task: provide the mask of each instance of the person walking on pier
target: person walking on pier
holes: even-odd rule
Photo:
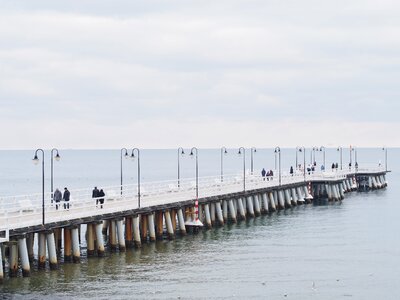
[[[54,200],[56,203],[56,210],[58,210],[59,204],[62,198],[62,194],[60,190],[57,187],[55,191],[54,190],[54,194],[53,196]]]
[[[270,170],[270,174],[271,180],[273,180],[273,176],[274,176],[273,170]]]
[[[265,182],[266,170],[263,168],[261,172],[261,174],[263,178],[263,179]]]
[[[335,163],[332,163],[332,171],[336,170],[335,169]]]
[[[335,166],[336,169],[338,169],[338,163],[336,163]]]
[[[103,208],[104,200],[105,193],[104,193],[103,189],[100,189],[99,194],[98,192],[98,197],[101,197],[97,200],[100,202],[100,206],[101,210]]]
[[[97,187],[94,187],[93,191],[92,192],[92,198],[95,198],[96,200],[96,206],[98,205],[99,199],[98,200],[99,194],[99,189],[98,191]]]
[[[290,173],[292,177],[293,175],[293,166],[290,167]]]
[[[64,205],[64,209],[69,209],[70,191],[69,193],[69,190],[67,188],[66,186],[64,189],[63,200],[65,201]]]

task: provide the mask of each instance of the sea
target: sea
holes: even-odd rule
[[[400,219],[397,214],[400,210],[400,149],[389,148],[386,162],[383,148],[356,148],[351,152],[348,147],[342,149],[342,163],[344,168],[356,159],[360,167],[364,165],[375,166],[387,164],[389,172],[387,176],[388,188],[380,190],[347,194],[343,202],[304,205],[240,222],[182,237],[145,244],[139,249],[129,249],[124,253],[109,253],[103,258],[86,258],[84,241],[82,246],[82,258],[80,264],[62,263],[58,271],[39,271],[33,265],[31,277],[6,278],[0,286],[0,299],[400,299]],[[85,150],[59,149],[60,161],[54,160],[54,187],[74,189],[91,189],[95,186],[102,188],[120,185],[120,171],[121,150]],[[0,150],[0,197],[41,193],[42,185],[42,166],[31,163],[35,150]],[[181,178],[193,178],[195,174],[195,159],[187,148],[182,156],[177,149],[140,149],[141,181],[145,182],[177,179],[178,155],[181,168]],[[247,149],[245,155],[238,155],[238,149],[227,149],[227,154],[222,155],[225,174],[241,174],[244,160],[246,170],[250,169],[252,155],[254,173],[276,168],[279,161],[274,149]],[[317,161],[318,168],[323,163],[324,152],[306,149],[306,153],[283,147],[280,151],[283,174],[296,165],[296,151],[298,163]],[[198,149],[199,176],[219,176],[221,172],[221,149]],[[138,161],[122,157],[124,183],[136,183]],[[335,148],[325,148],[325,162],[327,169],[333,163],[341,164],[339,151]],[[45,150],[45,190],[50,192],[50,150]]]

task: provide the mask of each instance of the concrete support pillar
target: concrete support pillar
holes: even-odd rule
[[[186,230],[184,218],[182,209],[180,207],[177,212],[178,217],[178,221],[179,229],[181,235],[186,235]]]
[[[177,213],[175,209],[171,209],[170,212],[171,219],[173,231],[176,232],[177,226]],[[199,210],[200,212],[200,207]]]
[[[26,239],[27,238],[23,237],[19,239],[18,240],[18,245],[19,255],[21,263],[22,273],[24,277],[29,277],[30,275],[30,266],[28,252],[27,246]]]
[[[222,200],[222,206],[223,214],[223,218],[225,222],[228,222],[228,200]]]
[[[72,250],[73,262],[75,263],[79,263],[80,261],[80,252],[79,233],[79,229],[77,226],[75,229],[75,227],[71,229],[72,245]]]
[[[198,211],[199,215],[198,216],[199,219],[203,224],[204,220],[204,215],[203,206],[204,205],[200,204],[198,206]]]
[[[343,183],[340,183],[339,185],[340,199],[343,200],[345,196],[344,197],[344,192]]]
[[[304,204],[305,201],[304,196],[300,187],[297,187],[296,190],[298,197],[298,202],[302,204]]]
[[[228,201],[229,210],[229,214],[231,219],[230,219],[232,223],[236,223],[237,221],[236,214],[236,210],[234,206],[233,200],[232,199]]]
[[[103,234],[107,234],[107,230],[109,226],[108,220],[103,220],[102,229]]]
[[[284,209],[285,207],[284,197],[283,192],[284,191],[281,190],[277,191],[278,201],[279,205],[278,203],[278,208],[280,209]]]
[[[276,207],[275,203],[274,194],[273,192],[268,192],[269,208],[272,211],[276,211]]]
[[[204,204],[204,208],[206,223],[206,225],[208,229],[212,228],[212,224],[211,217],[210,213],[209,204]]]
[[[1,244],[0,245],[0,284],[3,283],[4,278],[3,263],[3,257],[2,248],[3,248]]]
[[[215,203],[210,203],[209,206],[210,210],[210,214],[211,220],[212,225],[215,225],[216,221],[216,210]]]
[[[224,219],[222,210],[221,205],[222,204],[218,201],[219,202],[215,202],[215,208],[216,212],[219,225],[222,226],[224,225]]]
[[[16,242],[12,242],[9,246],[9,276],[12,277],[17,277],[18,273],[18,246]]]
[[[95,229],[93,225],[94,224],[88,223],[90,224],[87,224],[86,242],[87,246],[87,257],[94,256],[95,252]]]
[[[262,197],[262,212],[263,214],[267,214],[269,211],[269,206],[267,193],[265,193],[267,192],[263,193],[261,197]]]
[[[133,237],[133,232],[132,217],[126,217],[125,220],[125,243],[127,248],[131,248],[134,246]]]
[[[103,257],[105,253],[104,241],[102,232],[103,226],[103,224],[102,223],[98,223],[95,225],[96,231],[96,238],[97,250],[97,254],[99,257]]]
[[[46,235],[44,232],[40,232],[39,234],[38,232],[39,237],[38,248],[38,265],[39,269],[45,269],[46,259]]]
[[[122,252],[126,251],[126,245],[125,241],[124,228],[123,219],[120,219],[116,220],[117,233],[118,239],[118,247],[120,252]]]
[[[64,228],[64,262],[68,262],[72,261],[72,246],[71,233],[71,229],[67,228]]]
[[[243,204],[242,198],[238,198],[237,201],[240,218],[243,220],[246,220],[246,215]]]
[[[34,248],[33,250],[34,242],[34,233],[28,233],[26,236],[26,240],[28,255],[30,263],[31,262],[33,262],[34,258]]]
[[[168,238],[171,240],[173,240],[175,237],[174,231],[171,218],[170,212],[167,209],[164,213],[164,217],[167,230]]]
[[[285,200],[285,205],[286,207],[290,207],[292,206],[291,203],[291,199],[290,194],[288,189],[286,189],[283,191]]]
[[[291,188],[291,191],[290,189],[291,193],[292,205],[297,205],[298,201],[298,199],[295,188]]]
[[[46,233],[47,248],[49,256],[49,260],[50,268],[51,270],[55,270],[58,269],[57,253],[56,252],[55,241],[54,234],[53,232],[50,232]]]
[[[333,194],[330,184],[325,184],[325,188],[327,192],[328,198],[329,201],[333,201]]]
[[[141,241],[145,242],[143,243],[147,242],[148,230],[148,216],[146,215],[141,215],[141,220],[140,218],[141,224],[140,228],[141,230]]]
[[[163,240],[163,215],[162,211],[159,211],[155,213],[156,219],[156,234],[157,240]]]
[[[149,237],[151,242],[156,241],[155,224],[154,218],[154,214],[152,213],[147,216],[148,220],[149,233]]]
[[[140,225],[140,221],[142,217],[138,215],[132,217],[132,222],[133,236],[133,240],[135,248],[140,248],[141,246],[141,238]],[[146,218],[144,215],[143,218]]]
[[[117,249],[117,236],[116,225],[116,221],[114,220],[108,220],[109,228],[109,242],[110,250],[112,251],[116,251]]]
[[[250,197],[254,200],[253,201],[254,206],[253,204],[254,214],[255,216],[259,216],[261,215],[261,211],[259,199],[259,195],[257,194]]]

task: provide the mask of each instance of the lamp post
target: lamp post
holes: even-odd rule
[[[137,174],[138,180],[138,206],[140,209],[140,196],[141,198],[140,189],[140,150],[137,148],[133,148],[132,151],[131,157],[133,161],[135,158],[135,153],[134,155],[135,150],[137,151],[138,163],[138,176]]]
[[[301,146],[303,147],[296,147],[296,162],[297,164],[297,154],[298,154],[297,152],[303,152],[303,173],[304,181],[306,180],[305,175],[306,177],[306,169],[305,165],[306,161],[305,163],[306,160],[305,155],[306,157],[305,152],[305,147]]]
[[[382,149],[385,153],[385,170],[387,173],[388,168],[387,167],[387,147],[383,147]]]
[[[337,149],[338,152],[339,150],[340,154],[340,168],[342,171],[343,163],[342,152],[342,148],[340,145]]]
[[[53,157],[56,159],[56,161],[59,161],[60,159],[59,153],[58,149],[54,148],[51,151],[51,203],[53,203]],[[54,156],[53,155],[53,152],[56,151],[56,155]]]
[[[228,153],[226,147],[222,146],[224,147],[221,147],[220,157],[221,169],[221,182],[223,182],[223,156],[227,154]]]
[[[238,153],[239,157],[242,153],[243,150],[243,191],[246,191],[246,184],[245,186],[246,181],[245,170],[246,166],[245,161],[245,153],[246,151],[244,147],[240,147],[238,151]]]
[[[357,173],[358,170],[358,164],[357,153],[357,149],[355,146],[354,150],[355,156],[355,169]]]
[[[281,151],[280,147],[276,147],[274,150],[275,154],[279,156],[279,185],[281,185]]]
[[[255,151],[257,151],[255,147],[252,147],[251,150],[251,175],[253,175],[254,169],[254,163],[253,154],[257,152]]]
[[[128,150],[126,148],[122,148],[120,151],[120,185],[121,185],[120,190],[121,196],[123,193],[123,155],[126,158],[128,158]],[[123,153],[124,151],[124,155]]]
[[[351,172],[352,162],[352,152],[354,151],[354,147],[353,149],[351,145],[349,149],[350,161],[349,168]]]
[[[192,157],[194,156],[194,152],[193,152],[195,149],[196,165],[196,200],[198,200],[198,149],[195,147],[194,146],[191,150],[190,156]]]
[[[181,154],[182,156],[186,153],[184,153],[184,149],[181,147],[180,146],[177,150],[177,166],[178,170],[177,168],[178,184],[178,189],[180,186],[180,158]]]
[[[314,165],[315,161],[316,163],[315,152],[318,151],[318,147],[314,146],[312,147],[311,158],[311,165]]]
[[[37,164],[39,163],[39,159],[37,155],[38,151],[42,152],[42,225],[46,224],[45,223],[45,211],[44,194],[44,150],[39,148],[35,152],[33,160],[34,163]]]
[[[298,152],[302,152],[301,149],[305,147],[301,147],[297,146],[296,149],[296,157],[295,155],[296,159],[296,171],[298,168],[298,164],[299,166],[298,161]]]
[[[325,169],[326,167],[326,157],[325,152],[326,148],[323,146],[322,145],[319,149],[320,152],[323,152],[323,165]]]

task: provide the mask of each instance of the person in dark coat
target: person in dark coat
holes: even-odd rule
[[[100,189],[99,194],[98,192],[98,197],[101,197],[97,200],[100,202],[100,207],[103,208],[104,200],[104,198],[101,198],[105,196],[105,194],[103,190],[104,189]]]
[[[338,169],[338,163],[336,163],[335,168]]]
[[[94,188],[92,192],[92,198],[95,198],[96,200],[96,204],[97,206],[99,201],[98,199],[99,195],[99,191],[96,186],[95,188],[94,186]]]
[[[332,163],[332,172],[335,168],[335,163]]]
[[[63,200],[65,201],[64,205],[64,209],[69,209],[70,191],[69,193],[69,190],[67,188],[66,186],[64,189]]]
[[[290,173],[293,177],[293,167],[291,165],[290,169]]]
[[[270,170],[270,174],[271,180],[273,180],[273,176],[274,176],[273,170]]]
[[[269,181],[269,177],[271,176],[269,169],[267,173],[266,172],[267,181]]]
[[[55,191],[54,190],[54,194],[53,196],[54,200],[56,203],[56,208],[58,211],[59,204],[62,198],[62,194],[60,190],[57,187]]]
[[[265,180],[266,172],[267,171],[263,168],[261,172],[261,174],[264,180]]]

